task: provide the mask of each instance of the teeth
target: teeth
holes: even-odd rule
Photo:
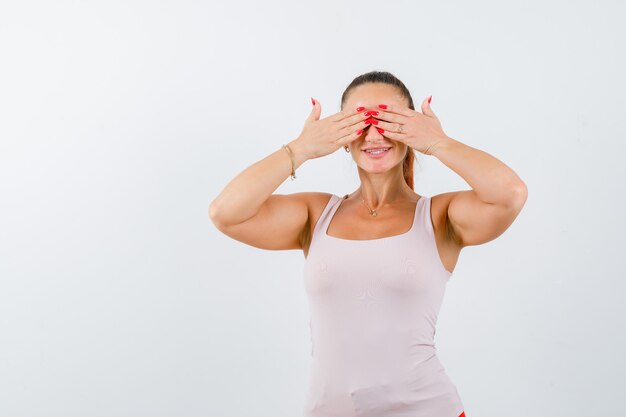
[[[378,154],[382,153],[386,151],[391,148],[382,148],[384,149],[372,150],[366,150],[366,152],[373,154]]]

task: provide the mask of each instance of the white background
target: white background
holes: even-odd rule
[[[322,118],[338,112],[341,93],[355,76],[373,70],[391,71],[407,85],[417,106],[432,93],[432,107],[449,136],[501,159],[525,181],[530,192],[525,208],[505,234],[490,243],[464,249],[448,286],[435,337],[440,358],[462,397],[468,417],[617,415],[623,412],[626,339],[625,270],[623,265],[625,101],[623,3],[616,1],[334,2],[73,1],[2,1],[0,11],[0,415],[10,417],[147,416],[296,417],[302,414],[310,358],[308,305],[302,279],[302,251],[263,251],[221,235],[208,218],[208,204],[236,174],[298,136],[311,109],[310,96],[322,102]],[[302,164],[294,181],[287,179],[275,192],[323,191],[343,195],[359,187],[356,167],[347,153],[341,151]],[[419,155],[415,191],[426,196],[469,188],[465,181],[434,157]]]

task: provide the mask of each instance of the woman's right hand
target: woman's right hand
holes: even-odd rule
[[[312,159],[325,156],[348,144],[362,135],[364,130],[370,125],[364,122],[372,117],[363,109],[357,112],[355,108],[351,111],[341,111],[325,118],[320,120],[321,108],[321,104],[316,100],[310,115],[306,120],[303,130],[295,141],[300,149],[305,153],[308,159]]]

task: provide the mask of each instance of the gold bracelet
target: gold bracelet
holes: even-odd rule
[[[295,173],[295,164],[293,154],[289,146],[284,144],[281,146],[286,149],[290,157],[291,161],[292,170],[290,176],[291,174],[291,179],[292,181],[296,178]]]

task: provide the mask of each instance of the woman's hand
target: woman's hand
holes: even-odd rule
[[[338,149],[358,138],[369,124],[365,123],[364,121],[371,118],[370,114],[360,107],[357,109],[341,111],[325,118],[320,120],[321,108],[321,104],[316,100],[310,115],[306,120],[302,131],[296,140],[299,149],[306,154],[307,159],[311,159],[321,157],[333,153]]]
[[[440,121],[432,110],[430,106],[429,100],[425,99],[422,103],[421,108],[423,113],[418,112],[407,107],[394,105],[386,105],[386,110],[378,109],[378,115],[374,118],[380,120],[376,126],[381,134],[390,139],[401,142],[422,153],[427,155],[431,155],[433,150],[439,144],[449,139],[442,129]]]

